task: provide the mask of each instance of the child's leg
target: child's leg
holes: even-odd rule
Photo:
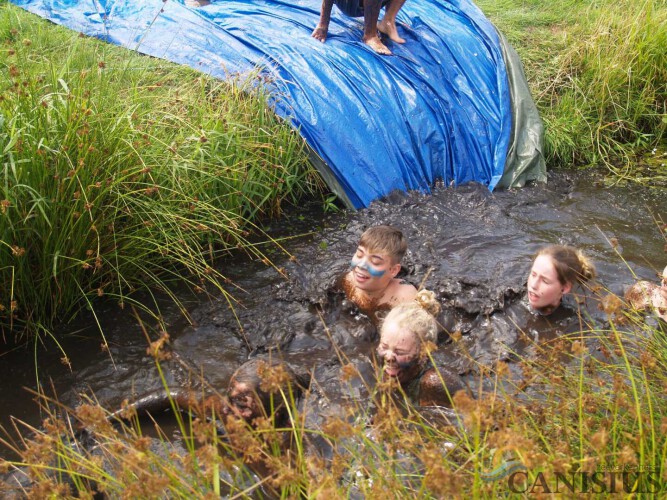
[[[398,34],[396,24],[396,16],[404,4],[406,0],[390,0],[386,8],[386,9],[384,18],[378,23],[377,27],[380,31],[388,36],[393,41],[399,43],[404,43],[405,39],[401,38]]]
[[[312,33],[311,36],[322,42],[326,40],[332,9],[334,4],[334,0],[323,0],[322,2],[320,18],[318,24]]]
[[[387,55],[391,54],[390,50],[382,43],[378,35],[378,19],[382,4],[380,0],[365,0],[364,5],[364,28],[363,41],[368,45],[376,52],[380,54]]]

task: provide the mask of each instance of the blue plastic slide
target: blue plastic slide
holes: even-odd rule
[[[319,19],[320,0],[214,0],[207,5],[193,6],[183,0],[11,0],[15,4],[52,21],[91,36],[223,78],[232,73],[244,73],[259,67],[270,75],[276,112],[298,129],[312,150],[314,162],[328,183],[349,207],[360,208],[394,190],[420,189],[426,191],[437,181],[457,185],[473,181],[489,186],[519,186],[530,180],[546,181],[541,151],[541,126],[516,57],[478,8],[468,0],[407,0],[398,17],[400,35],[407,41],[402,45],[386,40],[392,56],[379,56],[361,41],[363,19],[347,17],[334,6],[328,40],[323,44],[310,36]],[[510,56],[515,58],[514,66],[507,63]]]

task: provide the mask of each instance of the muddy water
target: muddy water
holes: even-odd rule
[[[476,362],[489,363],[498,358],[511,360],[503,345],[523,349],[516,341],[516,324],[532,332],[548,332],[553,325],[538,325],[523,306],[523,293],[532,255],[543,245],[554,243],[570,244],[582,248],[597,266],[601,286],[618,295],[634,280],[631,270],[641,279],[656,280],[656,272],[666,264],[665,237],[659,222],[667,213],[667,199],[662,192],[630,187],[601,188],[600,180],[590,174],[552,174],[548,185],[493,193],[478,185],[437,189],[430,195],[397,193],[363,211],[323,214],[316,204],[289,213],[266,230],[279,240],[285,251],[271,250],[269,256],[281,271],[242,257],[226,259],[219,267],[231,281],[235,315],[222,297],[208,302],[186,296],[191,322],[186,321],[173,306],[164,304],[162,310],[176,357],[164,364],[164,376],[170,385],[192,382],[192,372],[203,373],[210,387],[223,391],[233,370],[249,357],[279,350],[298,371],[315,370],[323,380],[335,380],[337,351],[362,364],[373,347],[375,327],[335,290],[336,279],[346,270],[360,234],[372,224],[392,224],[402,229],[410,242],[402,276],[412,283],[435,291],[444,308],[440,320],[444,327],[441,342],[441,361],[460,374],[473,373],[475,365],[447,342],[449,333],[460,332],[467,350]],[[11,416],[34,424],[40,421],[39,411],[26,387],[34,389],[38,382],[56,392],[60,401],[71,407],[90,396],[113,410],[124,399],[163,386],[152,359],[146,355],[147,342],[135,317],[111,304],[101,317],[110,350],[100,348],[100,339],[81,340],[96,330],[90,317],[70,326],[62,343],[72,368],[63,363],[52,343],[2,353],[0,365],[0,425],[11,428]],[[593,321],[604,322],[604,316],[593,299],[582,304]],[[145,326],[155,333],[149,320]]]

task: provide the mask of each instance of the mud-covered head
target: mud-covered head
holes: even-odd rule
[[[527,285],[529,302],[533,308],[545,314],[549,314],[559,306],[564,295],[570,292],[575,284],[583,284],[595,277],[596,272],[593,265],[581,251],[573,247],[561,245],[551,245],[540,250],[535,257],[528,279]]]
[[[235,371],[230,380],[227,393],[229,401],[229,412],[249,422],[259,417],[273,417],[276,424],[281,424],[286,415],[286,402],[300,393],[300,387],[293,371],[283,363],[273,360],[255,358],[248,361],[242,365]]]
[[[422,348],[425,342],[435,343],[438,335],[438,324],[435,316],[440,312],[440,305],[432,291],[422,290],[417,295],[414,301],[400,304],[392,309],[384,319],[380,329],[380,339],[377,351],[378,356],[383,363],[383,372],[385,376],[394,377],[402,383],[408,382],[418,375],[426,358]]]

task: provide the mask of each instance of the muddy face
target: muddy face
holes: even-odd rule
[[[261,406],[254,389],[250,387],[246,384],[241,382],[232,382],[228,392],[229,406],[227,412],[249,422],[261,415]]]
[[[401,328],[397,322],[390,321],[383,324],[380,342],[377,349],[378,356],[383,363],[383,370],[384,376],[396,378],[400,383],[405,383],[411,380],[419,370],[420,342],[416,335],[408,329]]]

